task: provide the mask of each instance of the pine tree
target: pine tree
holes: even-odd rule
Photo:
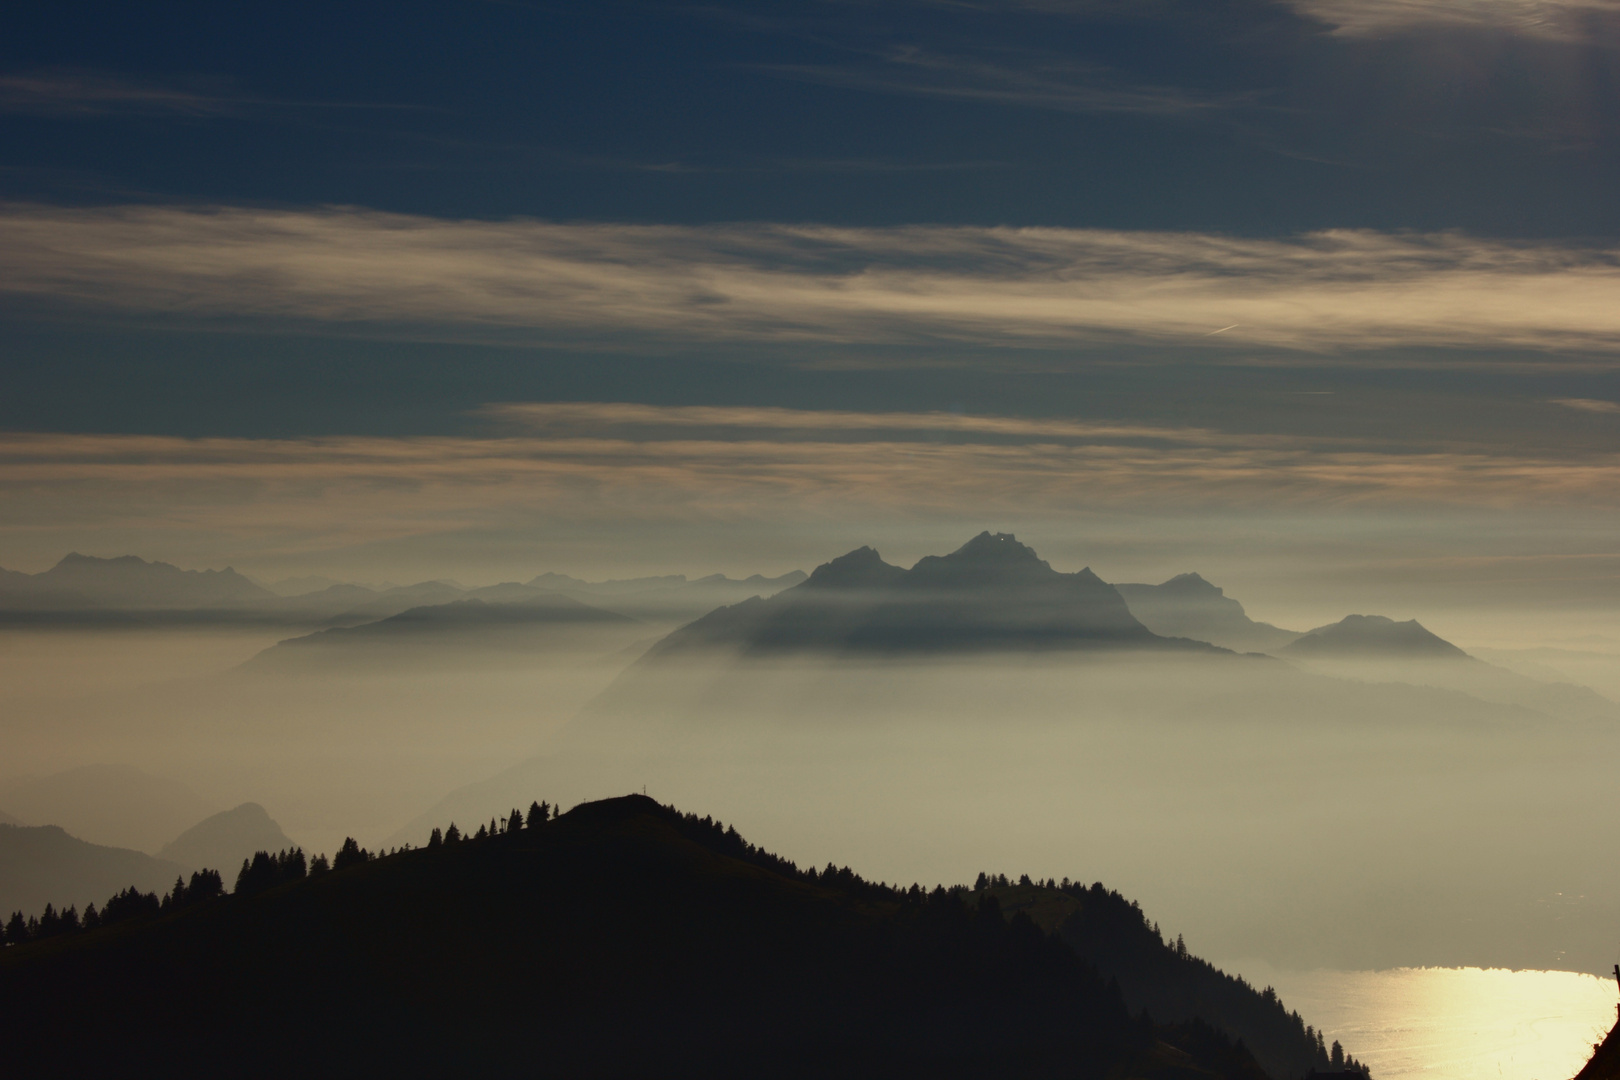
[[[347,837],[337,853],[334,857],[332,867],[334,871],[344,869],[352,865],[362,864],[370,860],[370,853],[359,846],[357,842],[351,837]]]
[[[4,938],[7,944],[18,945],[25,943],[29,937],[27,923],[21,911],[15,911],[5,927]]]
[[[511,812],[506,828],[507,832],[512,833],[521,830],[524,826],[524,820],[523,816],[519,810],[514,808]]]
[[[459,842],[461,839],[461,834],[457,826],[452,822],[445,833],[444,840],[446,844]]]
[[[443,839],[441,831],[437,826],[432,831],[427,845],[430,849],[439,847],[443,843]]]

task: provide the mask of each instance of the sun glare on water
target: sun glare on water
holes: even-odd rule
[[[1567,1080],[1575,1075],[1616,1020],[1616,981],[1573,972],[1461,968],[1406,968],[1378,971],[1282,971],[1258,964],[1233,965],[1252,981],[1273,984],[1290,1009],[1296,1009],[1369,1066],[1376,1080],[1478,1080]]]

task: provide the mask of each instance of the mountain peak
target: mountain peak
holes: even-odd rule
[[[1406,659],[1467,658],[1465,651],[1434,634],[1415,620],[1399,622],[1384,616],[1351,614],[1338,622],[1311,630],[1282,651],[1287,654],[1305,656],[1362,656],[1385,655]]]
[[[1044,567],[1049,566],[1033,549],[1019,542],[1014,534],[984,531],[944,558],[957,559],[969,559],[980,562],[1019,563],[1033,563]]]
[[[803,584],[804,588],[838,588],[845,589],[886,587],[892,585],[907,572],[900,568],[885,563],[878,552],[870,546],[863,546],[817,567]]]
[[[1161,588],[1172,591],[1184,593],[1207,593],[1217,596],[1225,595],[1223,589],[1213,585],[1196,572],[1189,572],[1176,575],[1162,584]]]

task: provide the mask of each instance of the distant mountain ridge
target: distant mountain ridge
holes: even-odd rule
[[[276,852],[296,847],[260,804],[249,802],[207,818],[187,830],[160,850],[157,857],[192,870],[207,868],[219,870],[228,876],[234,873],[243,859],[250,858],[258,851]]]
[[[1387,617],[1352,614],[1336,623],[1310,630],[1282,649],[1282,655],[1305,657],[1381,657],[1439,659],[1468,659],[1467,653],[1429,631],[1414,619],[1399,623]]]
[[[414,607],[392,616],[354,626],[333,627],[279,642],[250,659],[242,668],[261,672],[296,664],[413,663],[451,662],[469,650],[478,650],[485,661],[505,653],[527,654],[540,661],[546,652],[582,650],[596,654],[619,650],[645,634],[646,628],[630,617],[586,605],[567,596],[513,583],[478,590],[448,602]]]
[[[183,570],[165,562],[150,562],[132,555],[106,559],[74,553],[68,554],[49,570],[32,575],[9,571],[0,577],[0,602],[6,606],[40,609],[101,609],[124,610],[207,608],[242,606],[276,601],[277,597],[227,566],[224,570]]]
[[[1225,595],[1224,591],[1194,572],[1180,574],[1158,585],[1128,583],[1115,585],[1134,615],[1156,634],[1204,641],[1236,651],[1274,652],[1298,638],[1301,634],[1250,619],[1240,602]]]
[[[110,896],[132,885],[144,891],[160,890],[171,885],[184,868],[180,864],[128,849],[88,843],[54,825],[32,826],[0,825],[0,919],[15,911],[36,912],[48,903],[61,907],[103,902]]]
[[[669,635],[645,655],[644,663],[656,663],[693,651],[733,648],[752,654],[799,651],[864,652],[914,652],[1010,649],[1038,650],[1109,647],[1211,649],[1208,645],[1159,637],[1134,617],[1120,594],[1088,569],[1061,574],[1011,534],[983,533],[948,555],[924,557],[908,570],[886,563],[875,549],[864,546],[817,567],[805,582],[772,596],[719,609]]]
[[[733,579],[719,573],[690,581],[683,574],[589,583],[563,574],[548,573],[531,580],[528,585],[556,591],[587,603],[650,623],[670,627],[686,623],[720,607],[738,603],[754,596],[769,597],[803,582],[808,575],[796,570],[773,578],[758,574],[741,579]]]

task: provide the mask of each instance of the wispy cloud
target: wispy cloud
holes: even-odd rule
[[[1123,82],[1107,68],[1078,64],[1053,57],[1021,56],[1014,62],[947,54],[913,45],[898,47],[857,65],[757,65],[756,70],[786,78],[857,90],[987,102],[1081,113],[1180,114],[1226,107],[1249,102],[1249,96],[1203,94],[1176,87]]]
[[[224,115],[236,111],[237,104],[226,97],[196,92],[84,70],[55,69],[0,75],[0,111],[16,113],[86,115],[118,112],[171,113],[198,117]]]
[[[695,227],[444,220],[342,208],[311,211],[121,207],[93,210],[11,205],[0,210],[0,295],[130,311],[392,327],[459,327],[598,341],[892,343],[946,342],[1049,348],[1112,342],[1190,345],[1228,356],[1259,348],[1326,351],[1424,346],[1481,349],[1620,351],[1620,250],[1444,235],[1332,231],[1279,240],[1179,233],[923,226],[866,229],[761,224]]]
[[[1110,517],[1140,546],[1146,519],[1182,520],[1174,534],[1192,535],[1185,521],[1234,513],[1299,524],[1353,511],[1361,522],[1390,515],[1509,514],[1520,522],[1620,505],[1620,453],[1517,453],[1497,447],[1403,446],[1165,426],[1006,417],[596,403],[491,405],[494,432],[485,437],[271,439],[0,433],[0,564],[48,565],[65,550],[207,551],[205,558],[324,559],[336,552],[504,550],[533,560],[537,535],[572,544],[583,558],[605,544],[622,557],[649,558],[648,537],[686,536],[708,560],[743,533],[792,551],[807,550],[797,537],[837,534],[836,544],[931,530],[968,534],[990,523],[1041,526],[1058,535],[1095,534],[1100,515]],[[1470,550],[1478,529],[1447,555]]]
[[[1585,37],[1594,19],[1620,23],[1620,4],[1615,0],[1287,0],[1299,12],[1334,27],[1336,33],[1346,36],[1376,36],[1426,26],[1468,27],[1513,32],[1521,35],[1554,39],[1580,39]]]
[[[1585,412],[1608,414],[1620,414],[1620,403],[1599,399],[1573,398],[1552,399],[1552,403]]]
[[[0,112],[55,116],[94,116],[119,113],[160,114],[202,118],[238,115],[248,111],[274,109],[435,111],[418,106],[373,102],[298,100],[272,98],[230,91],[225,81],[215,78],[191,79],[186,87],[85,69],[49,68],[0,75]]]

